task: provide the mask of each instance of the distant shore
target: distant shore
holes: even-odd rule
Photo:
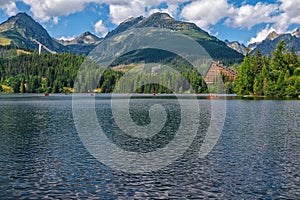
[[[107,98],[129,98],[127,97],[134,98],[149,98],[174,99],[178,98],[187,99],[195,98],[199,99],[222,100],[300,100],[300,97],[296,98],[286,97],[273,97],[261,96],[249,95],[239,96],[235,94],[212,94],[214,93],[208,94],[166,94],[154,93],[150,94],[132,93],[124,93],[120,94],[112,93],[71,93],[67,94],[61,93],[50,93],[46,95],[43,93],[26,93],[22,94],[10,93],[3,94],[5,93],[0,93],[0,99],[1,97],[5,98],[6,97],[10,98],[42,97],[47,98],[47,97],[51,98],[56,97],[70,97],[70,98],[74,95],[82,97],[86,97]]]

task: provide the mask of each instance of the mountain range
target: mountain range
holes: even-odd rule
[[[127,19],[118,26],[113,31],[109,32],[105,38],[100,38],[89,32],[85,32],[75,39],[68,41],[56,39],[50,36],[46,29],[33,19],[32,17],[25,13],[19,13],[16,15],[11,17],[0,25],[0,46],[9,46],[13,48],[17,48],[30,51],[38,49],[37,41],[41,43],[51,50],[59,53],[62,52],[69,52],[78,55],[86,55],[104,40],[111,37],[128,30],[136,28],[151,27],[172,29],[171,30],[182,33],[189,36],[194,39],[205,48],[212,58],[226,63],[239,62],[244,58],[242,54],[227,46],[226,43],[213,36],[210,35],[199,27],[192,23],[184,22],[176,20],[169,15],[164,13],[155,13],[148,17],[139,16],[141,17]]]
[[[283,40],[285,41],[285,45],[287,49],[287,50],[291,51],[292,49],[298,54],[300,54],[300,28],[299,28],[294,31],[295,32],[289,33],[279,34],[274,31],[269,34],[262,42],[253,43],[248,45],[247,47],[243,44],[240,43],[236,41],[230,42],[226,39],[225,41],[228,46],[245,55],[248,49],[250,54],[254,53],[259,49],[263,55],[270,56],[274,50],[275,50],[278,43]]]
[[[229,64],[242,61],[243,55],[235,50],[227,46],[226,43],[213,36],[209,35],[209,33],[203,30],[193,23],[185,22],[180,21],[176,20],[169,15],[165,13],[155,13],[148,17],[141,16],[136,18],[132,18],[128,19],[120,24],[116,29],[108,33],[105,39],[112,37],[115,35],[131,29],[138,28],[144,28],[148,27],[163,28],[178,32],[189,36],[200,44],[208,53],[213,59]]]
[[[66,41],[58,40],[50,36],[46,29],[37,22],[30,16],[25,13],[19,13],[15,16],[11,17],[6,21],[0,24],[0,46],[9,46],[15,48],[27,50],[31,51],[37,49],[38,45],[35,40],[41,43],[53,51],[58,52],[69,52],[75,54],[87,54],[103,40],[89,32],[84,33],[77,38],[70,41]]]
[[[251,54],[259,48],[264,55],[271,55],[279,41],[285,40],[287,49],[291,50],[293,48],[296,52],[300,52],[300,28],[292,33],[282,34],[278,34],[275,32],[270,33],[268,37],[264,41],[246,46],[235,41],[231,42],[226,40],[222,41],[203,30],[193,23],[185,22],[176,20],[166,13],[155,13],[148,17],[141,16],[136,18],[129,18],[123,22],[113,30],[107,34],[105,38],[101,38],[89,32],[85,32],[76,38],[68,41],[66,40],[59,40],[50,36],[46,29],[26,13],[19,13],[16,15],[11,17],[0,25],[0,46],[7,46],[30,51],[38,49],[38,45],[35,40],[36,40],[55,52],[67,52],[78,55],[86,55],[104,40],[131,29],[138,28],[152,27],[169,29],[189,36],[195,40],[206,49],[213,59],[218,60],[227,64],[242,61],[244,53],[245,56],[248,47]]]

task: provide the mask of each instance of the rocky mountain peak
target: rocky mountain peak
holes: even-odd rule
[[[231,42],[227,40],[225,40],[225,42],[227,45],[229,47],[237,51],[238,52],[243,54],[244,56],[246,53],[246,46],[237,41],[233,41]]]
[[[85,32],[79,36],[79,37],[73,40],[77,43],[89,44],[93,44],[96,43],[101,40],[100,38],[90,32]]]
[[[272,32],[268,35],[266,39],[269,40],[273,40],[280,36],[281,35],[276,32],[274,31]]]
[[[169,14],[165,13],[157,12],[158,13],[153,13],[153,14],[149,16],[149,19],[164,20],[174,20]]]
[[[30,16],[23,12],[22,13],[18,13],[17,15],[11,17],[0,25],[0,35],[4,38],[6,38],[12,40],[14,45],[20,47],[27,49],[25,48],[36,48],[37,44],[33,41],[35,40],[39,41],[50,49],[54,50],[58,50],[60,48],[59,44],[58,44],[53,40],[44,27],[37,22]]]
[[[299,28],[295,30],[292,34],[294,36],[298,38],[300,38],[300,26]]]

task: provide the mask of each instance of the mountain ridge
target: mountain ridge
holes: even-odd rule
[[[70,41],[65,41],[56,39],[51,37],[45,28],[26,13],[22,12],[14,16],[10,17],[4,22],[0,24],[0,38],[5,39],[10,41],[9,45],[14,48],[18,48],[28,50],[34,50],[38,49],[38,44],[33,40],[36,40],[44,45],[51,50],[57,52],[67,52],[75,54],[87,54],[96,46],[103,40],[89,32],[85,32],[76,38]]]
[[[300,27],[294,31],[290,33],[284,33],[280,34],[274,31],[270,32],[264,40],[260,42],[252,43],[247,46],[236,41],[229,42],[231,41],[225,40],[225,41],[228,46],[245,55],[247,51],[248,50],[250,54],[253,54],[259,49],[263,55],[270,56],[272,55],[272,53],[276,48],[277,44],[283,40],[285,41],[285,45],[287,49],[287,50],[291,51],[292,49],[299,54],[300,54]]]
[[[244,55],[246,55],[247,49],[247,48],[244,44],[240,43],[237,41],[233,41],[231,42],[227,40],[225,40],[225,43],[230,47],[235,50]]]
[[[263,41],[258,43],[252,44],[255,48],[251,48],[253,49],[250,51],[251,54],[255,52],[255,51],[259,49],[263,55],[269,56],[273,54],[272,53],[276,48],[277,44],[283,40],[284,40],[286,49],[290,51],[293,49],[296,52],[300,53],[300,36],[299,38],[300,32],[300,28],[297,29],[297,30],[291,33],[286,33],[280,34],[274,31],[269,34]]]
[[[298,28],[294,31],[292,33],[293,36],[300,38],[300,27]]]
[[[38,23],[30,16],[23,12],[11,17],[6,21],[0,24],[0,36],[12,40],[12,45],[21,48],[27,49],[27,48],[31,49],[35,49],[38,45],[33,41],[35,39],[42,43],[49,48],[55,51],[61,52],[61,45],[54,40],[48,33],[46,29]]]
[[[51,37],[45,28],[26,13],[19,13],[16,15],[11,17],[0,25],[0,38],[7,39],[11,41],[12,46],[28,50],[34,50],[38,48],[38,46],[34,41],[34,39],[40,42],[50,49],[57,52],[67,52],[75,54],[82,54],[86,55],[104,40],[114,36],[130,29],[137,28],[147,28],[151,27],[169,29],[189,36],[199,43],[210,54],[212,58],[219,61],[228,63],[241,62],[243,58],[243,55],[230,48],[222,41],[203,30],[193,23],[185,22],[174,19],[169,14],[163,13],[155,13],[146,18],[142,16],[135,18],[130,18],[124,21],[112,31],[108,33],[105,38],[100,38],[90,32],[86,32],[74,39],[70,41],[59,40]]]
[[[64,40],[62,39],[58,40],[58,42],[64,45],[79,44],[84,44],[88,45],[93,44],[98,44],[104,39],[97,36],[88,31],[87,31],[81,34],[77,37],[70,40]]]
[[[130,18],[121,23],[116,29],[108,33],[105,39],[109,38],[126,31],[137,28],[148,28],[150,27],[167,29],[181,33],[190,37],[200,44],[208,53],[213,59],[223,62],[227,64],[231,64],[235,62],[241,62],[243,58],[243,55],[235,50],[227,46],[226,43],[213,36],[209,35],[209,33],[203,30],[193,23],[180,21],[173,18],[167,13],[155,13],[148,17],[141,16],[136,18]]]
[[[189,30],[194,30],[199,32],[199,37],[201,34],[201,38],[212,38],[217,39],[213,36],[210,36],[207,32],[198,27],[197,25],[193,23],[180,21],[173,18],[168,14],[166,13],[154,13],[148,17],[144,17],[142,16],[135,18],[130,18],[124,21],[116,27],[113,31],[109,32],[106,38],[108,38],[133,28],[142,28],[149,27],[162,28],[183,32]]]

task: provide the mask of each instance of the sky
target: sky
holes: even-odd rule
[[[107,32],[113,30],[121,22],[131,17],[148,16],[156,12],[164,12],[169,14],[178,20],[192,22],[198,25],[199,27],[222,40],[237,41],[246,44],[263,41],[271,31],[275,31],[279,33],[293,32],[296,28],[300,27],[300,0],[196,0],[92,0],[0,0],[0,22],[4,22],[9,17],[21,12],[25,12],[31,16],[45,27],[51,36],[60,39],[71,39],[81,34],[87,30],[101,37],[105,36]]]

